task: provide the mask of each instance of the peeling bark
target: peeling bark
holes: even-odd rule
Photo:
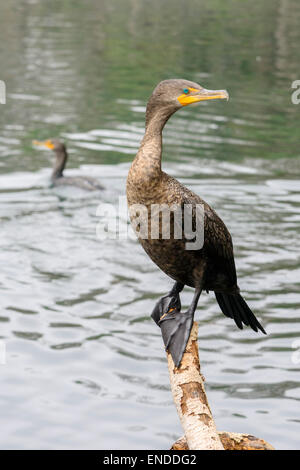
[[[168,365],[170,380],[172,394],[185,435],[174,443],[170,450],[275,450],[270,444],[263,440],[248,434],[243,434],[228,432],[217,432],[205,391],[204,384],[205,378],[201,375],[198,348],[198,323],[194,322],[186,350],[179,368],[175,367],[171,355],[167,352]]]
[[[225,450],[275,450],[271,445],[264,440],[248,434],[233,433],[227,432],[217,432],[220,438]],[[172,445],[171,450],[177,450],[175,451],[185,450],[189,450],[185,436],[179,439]]]
[[[203,378],[200,372],[197,337],[198,333],[198,324],[194,322],[187,347],[181,363],[180,367],[176,368],[172,359],[171,355],[167,353],[171,387],[173,397],[182,426],[184,430],[189,450],[224,450],[224,448],[218,434],[216,428],[207,399],[205,391]]]

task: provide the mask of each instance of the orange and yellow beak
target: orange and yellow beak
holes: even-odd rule
[[[46,147],[52,150],[54,149],[54,145],[51,140],[41,141],[34,140],[32,141],[33,145],[34,145]]]
[[[184,93],[177,98],[182,106],[186,106],[190,104],[208,100],[213,99],[229,99],[228,91],[224,90],[209,90],[204,88],[198,89],[192,88],[188,88],[186,93]]]

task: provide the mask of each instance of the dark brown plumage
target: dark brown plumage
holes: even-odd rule
[[[54,162],[53,169],[51,177],[51,182],[53,186],[76,186],[82,189],[90,191],[94,191],[104,189],[102,185],[94,178],[87,176],[69,177],[64,175],[63,173],[68,159],[68,155],[66,147],[62,142],[57,139],[52,139],[44,142],[34,141],[33,144],[44,146],[54,151],[56,157]]]
[[[180,364],[189,336],[195,310],[202,290],[215,292],[216,298],[223,313],[234,320],[238,327],[242,329],[244,324],[250,326],[255,331],[264,330],[240,294],[237,280],[231,236],[225,225],[212,208],[202,199],[175,179],[161,170],[162,140],[162,131],[169,117],[184,105],[209,99],[228,98],[227,92],[223,90],[216,91],[206,90],[196,83],[179,79],[162,81],[154,90],[148,102],[146,113],[146,125],[145,134],[138,152],[131,166],[127,181],[127,197],[132,223],[136,225],[137,221],[148,223],[147,237],[143,237],[138,233],[140,243],[154,263],[176,282],[170,293],[159,300],[152,314],[153,318],[161,328],[166,347],[171,353],[176,365]],[[186,249],[186,238],[176,239],[172,230],[170,239],[163,239],[161,225],[159,229],[159,239],[151,238],[151,207],[155,204],[166,204],[170,207],[174,204],[181,208],[190,203],[193,208],[193,226],[196,226],[196,204],[202,205],[204,209],[204,243],[202,248],[191,251]],[[181,307],[179,294],[185,284],[195,288],[194,298],[187,312],[180,312]],[[133,211],[136,204],[141,204],[147,208],[147,213]]]

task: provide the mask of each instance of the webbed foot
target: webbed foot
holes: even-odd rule
[[[161,327],[162,335],[164,342],[166,350],[168,350],[171,355],[173,360],[176,367],[179,367],[188,342],[193,323],[194,313],[186,312],[181,312],[177,310],[173,310],[163,316],[159,322],[159,326]]]

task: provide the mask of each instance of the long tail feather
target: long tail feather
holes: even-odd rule
[[[243,324],[252,328],[257,333],[259,329],[262,333],[266,334],[264,329],[255,316],[243,298],[240,294],[234,295],[222,293],[215,292],[216,299],[224,315],[233,319],[238,327],[238,328],[243,329]]]

